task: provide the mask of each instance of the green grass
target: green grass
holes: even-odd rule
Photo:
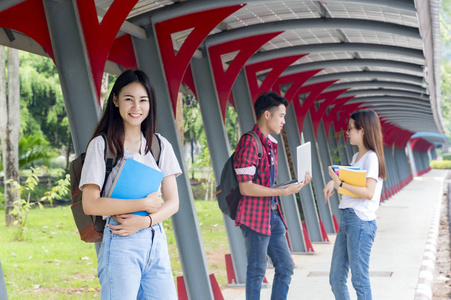
[[[14,241],[16,228],[6,227],[4,210],[0,210],[0,257],[6,284],[9,299],[99,299],[100,286],[96,275],[97,263],[94,245],[82,242],[79,238],[69,206],[50,207],[42,210],[36,209],[31,210],[28,217],[25,235],[25,241]],[[227,280],[225,267],[224,254],[229,253],[226,234],[221,213],[215,201],[195,201],[210,273],[214,273],[220,285],[224,286]],[[164,224],[166,230],[173,271],[174,279],[182,274],[174,236],[170,220]]]

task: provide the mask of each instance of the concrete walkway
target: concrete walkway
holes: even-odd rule
[[[429,232],[436,226],[437,211],[439,212],[442,199],[445,178],[449,170],[433,170],[421,177],[417,177],[397,194],[381,204],[377,212],[377,223],[378,229],[372,252],[370,264],[370,275],[373,293],[373,299],[396,300],[408,300],[419,299],[417,291],[421,271],[428,265],[436,261],[428,262],[425,253],[427,249],[426,244],[430,242]],[[329,235],[330,243],[324,244],[314,243],[315,255],[293,255],[296,267],[290,288],[288,299],[295,300],[303,299],[308,300],[325,300],[334,299],[328,281],[328,277],[335,235]],[[224,298],[228,300],[245,300],[244,288],[228,288],[222,291]],[[261,299],[270,299],[271,287],[262,289]],[[274,269],[268,269],[266,277],[271,284],[274,273]],[[348,285],[352,299],[356,299],[355,293],[349,280]],[[425,280],[420,280],[420,289],[428,289],[427,284],[421,284]]]

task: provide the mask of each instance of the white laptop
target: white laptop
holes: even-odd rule
[[[297,175],[298,179],[294,179],[284,183],[278,184],[273,186],[273,188],[284,188],[291,185],[297,184],[305,180],[305,174],[308,170],[312,175],[311,154],[311,142],[307,142],[297,147],[296,155],[297,159]]]

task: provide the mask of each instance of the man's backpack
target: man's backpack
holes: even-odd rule
[[[234,157],[235,153],[233,153],[225,163],[221,173],[220,183],[216,189],[216,195],[218,202],[218,204],[222,212],[228,216],[233,220],[235,220],[238,205],[243,195],[240,193],[239,186],[234,168]],[[260,161],[262,154],[262,148],[261,141],[257,134],[253,131],[249,131],[243,135],[250,135],[254,137],[257,141],[258,149],[258,156]]]
[[[83,153],[70,163],[70,174],[72,202],[71,208],[76,225],[79,232],[81,240],[82,240],[88,243],[101,242],[103,237],[103,232],[106,222],[101,216],[87,215],[84,212],[82,205],[82,192],[79,188],[79,184],[82,170],[85,158],[85,153]],[[104,158],[105,160],[106,168],[104,184],[101,191],[102,196],[105,184],[113,168],[117,162],[117,157],[109,148],[108,144],[104,135],[100,135],[103,137],[105,144]],[[159,162],[161,145],[160,138],[156,135],[155,135],[152,143],[151,152],[159,166]]]

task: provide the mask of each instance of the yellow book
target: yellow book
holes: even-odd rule
[[[340,168],[339,171],[339,179],[345,183],[356,186],[365,187],[366,185],[366,170],[356,170],[345,168]],[[338,191],[340,194],[347,195],[358,198],[361,198],[343,188],[340,188]]]

